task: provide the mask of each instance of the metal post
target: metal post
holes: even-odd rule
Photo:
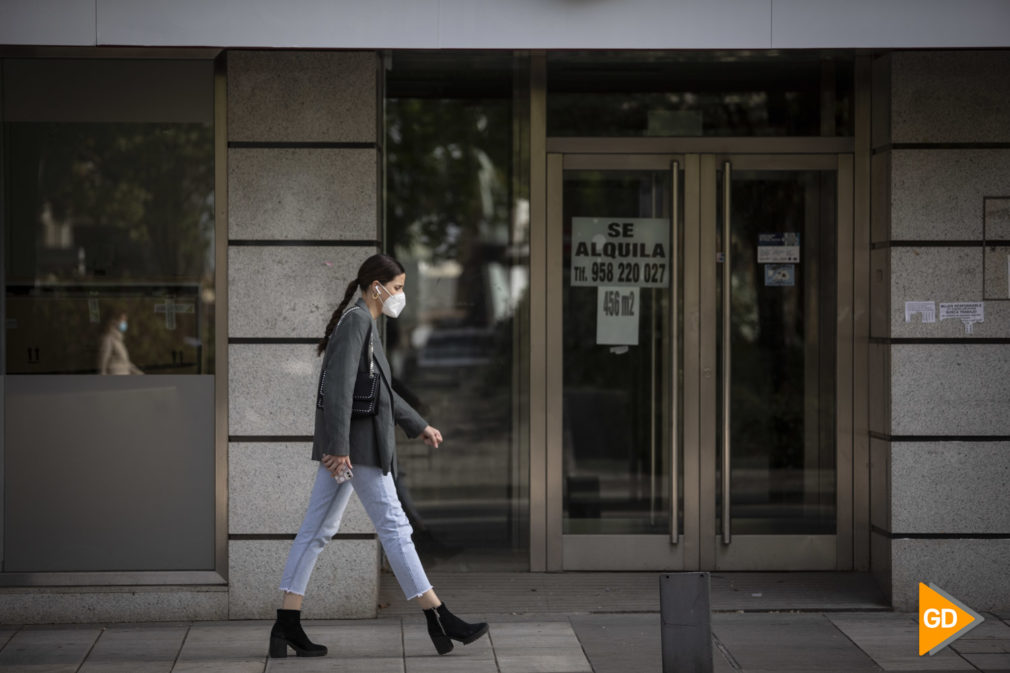
[[[713,669],[711,623],[710,618],[710,575],[706,572],[685,572],[681,573],[664,574],[660,576],[660,590],[663,673],[712,673]]]

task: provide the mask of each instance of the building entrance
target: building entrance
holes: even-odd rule
[[[776,570],[851,569],[851,396],[851,371],[843,354],[851,346],[849,297],[852,183],[851,156],[846,154],[547,154],[546,316],[546,496],[544,510],[547,570]]]

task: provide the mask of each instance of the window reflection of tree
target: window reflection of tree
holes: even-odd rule
[[[415,278],[408,275],[408,296],[414,308],[405,320],[387,321],[389,351],[405,363],[400,382],[421,401],[447,437],[464,451],[453,459],[419,449],[415,457],[407,445],[400,458],[401,471],[420,512],[439,540],[479,552],[504,547],[521,548],[526,537],[513,538],[511,497],[517,477],[509,472],[514,448],[512,382],[515,363],[513,328],[514,309],[522,305],[509,281],[512,268],[526,269],[526,254],[516,258],[513,237],[513,132],[511,84],[500,97],[386,98],[386,237],[395,255],[410,268],[419,270]]]
[[[132,336],[143,335],[129,343],[134,361],[180,372],[213,372],[212,316],[214,263],[213,130],[209,124],[96,124],[9,123],[12,228],[7,265],[8,296],[26,287],[39,288],[9,302],[9,310],[22,302],[24,337],[36,341],[63,340],[48,345],[47,352],[66,351],[60,371],[93,371],[103,313],[130,304]],[[154,312],[157,303],[189,301],[205,313],[176,316],[178,329],[169,329],[165,315]],[[196,323],[201,324],[204,334],[196,332]],[[193,362],[199,353],[204,362]]]

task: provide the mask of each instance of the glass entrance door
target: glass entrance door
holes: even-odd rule
[[[548,373],[547,511],[560,520],[548,525],[548,555],[557,570],[798,569],[844,569],[852,532],[846,516],[850,453],[836,438],[848,436],[838,422],[840,380],[836,356],[847,307],[839,296],[839,242],[851,229],[848,157],[831,156],[686,155],[550,155],[548,163],[547,326]]]

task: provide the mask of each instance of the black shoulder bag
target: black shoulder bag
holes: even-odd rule
[[[370,326],[369,331],[368,354],[369,367],[367,373],[358,370],[352,395],[352,418],[374,416],[377,412],[378,377],[375,372],[374,347],[374,336]],[[321,376],[317,407],[322,408],[325,385],[326,372],[325,367]],[[349,312],[358,306],[352,306],[347,309],[341,317],[336,326],[334,332]]]

